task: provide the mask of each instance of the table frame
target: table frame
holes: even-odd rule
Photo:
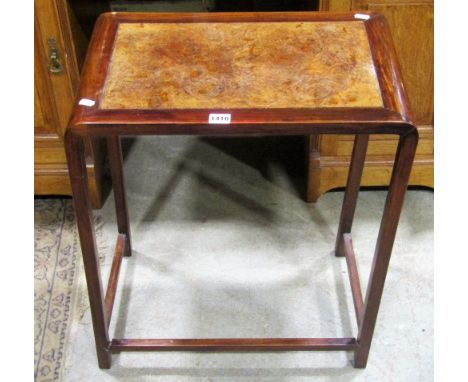
[[[333,350],[354,351],[354,367],[362,369],[366,366],[398,223],[418,141],[418,133],[413,124],[394,49],[385,19],[381,15],[365,12],[370,17],[365,21],[382,95],[384,107],[376,109],[349,109],[341,108],[306,110],[292,109],[252,110],[233,110],[233,123],[228,126],[207,125],[207,114],[218,110],[187,110],[171,111],[99,110],[99,103],[90,107],[76,104],[65,137],[65,143],[75,211],[85,269],[99,368],[111,368],[111,352],[130,351],[263,351]],[[173,134],[224,136],[257,135],[355,134],[355,140],[335,246],[335,255],[346,259],[357,321],[359,330],[356,337],[342,338],[220,338],[190,339],[110,339],[109,324],[111,319],[121,263],[124,256],[131,256],[132,250],[129,219],[125,191],[120,137],[131,135],[169,135]],[[388,193],[384,209],[365,298],[362,294],[351,235],[351,231],[369,138],[369,134],[396,134],[400,137]],[[355,20],[354,14],[315,13],[171,14],[146,14],[108,13],[99,18],[90,45],[84,67],[78,99],[97,100],[106,73],[112,45],[108,39],[114,35],[118,22],[135,22],[143,20],[155,20],[163,22],[218,21]],[[88,192],[84,137],[104,137],[107,141],[117,217],[118,235],[106,292],[103,291],[91,207]]]

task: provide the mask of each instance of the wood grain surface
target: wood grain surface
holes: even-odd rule
[[[76,105],[65,137],[70,176],[90,301],[99,367],[110,368],[112,351],[151,351],[186,350],[194,351],[351,350],[355,352],[355,367],[362,368],[366,366],[389,261],[418,139],[388,27],[384,17],[373,13],[285,13],[172,14],[116,13],[102,15],[97,22],[85,63]],[[107,307],[104,301],[87,187],[84,138],[91,136],[107,136],[110,149],[113,179],[117,192],[118,227],[121,235],[129,231],[126,208],[119,137],[125,135],[155,135],[178,134],[201,135],[243,135],[326,134],[358,134],[352,160],[353,164],[340,220],[340,234],[350,234],[368,138],[367,134],[400,134],[395,162],[364,303],[358,289],[359,282],[350,247],[351,237],[346,236],[348,261],[359,329],[357,338],[290,338],[148,339],[110,338],[108,329],[113,291],[117,278],[117,270],[123,251],[118,249]],[[210,124],[209,114],[220,110],[232,112],[231,125]]]
[[[354,21],[332,22],[297,22],[220,23],[123,23],[119,24],[100,109],[191,109],[208,108],[215,105],[219,108],[269,108],[362,107],[382,107],[382,101],[364,23]]]

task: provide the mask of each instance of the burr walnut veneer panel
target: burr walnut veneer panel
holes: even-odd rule
[[[101,105],[101,109],[192,109],[216,107],[221,108],[276,108],[357,107],[382,107],[382,101],[370,50],[364,22],[342,22],[198,23],[123,23],[119,25]]]

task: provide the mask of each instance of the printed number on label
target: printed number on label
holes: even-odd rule
[[[231,122],[231,114],[220,114],[210,113],[209,116],[208,122],[211,124],[230,124]]]

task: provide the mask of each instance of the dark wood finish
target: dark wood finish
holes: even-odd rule
[[[364,165],[369,137],[366,133],[365,135],[356,135],[355,140],[350,168],[343,202],[335,247],[335,256],[344,256],[345,254],[344,250],[343,235],[345,233],[350,233],[354,216],[360,184],[361,184],[362,173]]]
[[[106,316],[106,321],[108,328],[110,323],[118,282],[118,278],[120,270],[122,259],[125,249],[126,242],[126,238],[124,234],[118,234],[117,237],[114,255],[109,276],[106,293],[104,301]]]
[[[65,135],[65,144],[67,155],[70,181],[73,194],[73,200],[83,259],[93,324],[99,368],[109,368],[111,363],[111,354],[109,350],[108,320],[106,316],[99,263],[95,239],[94,224],[88,191],[88,183],[85,158],[84,141],[81,137],[77,137],[69,130]]]
[[[346,259],[347,264],[350,283],[352,292],[353,300],[357,322],[359,327],[360,324],[364,305],[358,271],[357,268],[354,250],[353,248],[351,235],[347,233],[343,234],[344,252]]]
[[[124,181],[122,158],[121,143],[119,136],[112,136],[107,138],[108,152],[111,171],[112,183],[114,191],[114,196],[118,228],[118,232],[124,235],[125,241],[124,256],[131,256],[131,239],[130,228]]]
[[[110,347],[112,351],[219,351],[281,351],[320,350],[325,351],[348,350],[354,350],[357,348],[355,338],[248,338],[220,338],[218,339],[113,339]]]
[[[358,338],[359,348],[355,353],[355,367],[362,368],[366,366],[371,343],[381,299],[396,232],[405,194],[407,187],[412,164],[415,155],[418,138],[418,134],[416,129],[412,130],[414,131],[400,138],[393,171],[380,228],[377,241],[370,278],[368,284],[361,324],[360,323]]]
[[[260,109],[238,109],[226,110],[213,108],[209,110],[198,109],[156,110],[136,110],[129,109],[101,110],[99,106],[101,90],[104,82],[111,55],[116,30],[119,23],[138,22],[240,22],[297,21],[348,21],[363,22],[354,18],[354,14],[292,13],[260,13],[172,14],[168,13],[154,14],[125,13],[117,14],[104,14],[98,19],[88,52],[82,78],[78,99],[88,99],[95,102],[93,106],[83,106],[76,103],[70,127],[78,134],[87,135],[184,134],[217,135],[254,134],[295,134],[302,135],[315,132],[320,128],[320,133],[371,133],[404,134],[413,128],[406,104],[406,95],[399,76],[398,65],[384,18],[376,14],[368,13],[370,17],[365,23],[370,38],[372,54],[376,60],[376,70],[385,78],[379,78],[385,108],[379,108]],[[218,112],[231,112],[233,120],[229,126],[207,125],[208,114]],[[381,36],[377,41],[374,31],[381,31]],[[375,124],[383,125],[381,129],[374,129]]]
[[[396,57],[385,20],[381,15],[366,12],[369,17],[365,24],[382,96],[383,106],[366,108],[336,107],[309,109],[288,108],[280,109],[219,109],[214,102],[212,110],[200,109],[167,110],[155,109],[120,109],[100,110],[100,101],[118,25],[122,22],[241,22],[298,21],[311,22],[318,21],[329,22],[356,20],[353,14],[293,13],[271,14],[256,13],[237,14],[104,14],[98,20],[87,56],[77,101],[66,136],[66,146],[87,280],[99,363],[102,368],[110,368],[110,351],[167,350],[245,351],[252,350],[355,350],[355,367],[365,367],[367,360],[393,242],[418,138],[399,71]],[[359,327],[358,338],[342,338],[198,339],[114,339],[109,342],[108,327],[117,280],[118,266],[121,260],[123,235],[129,234],[128,214],[126,208],[119,137],[123,135],[141,135],[145,134],[162,135],[180,134],[201,135],[212,135],[347,134],[356,134],[353,165],[349,173],[349,189],[345,196],[339,235],[343,236],[344,254],[347,259]],[[400,136],[400,142],[380,231],[371,275],[364,305],[361,297],[356,265],[349,233],[351,229],[357,195],[369,134],[394,134]],[[98,264],[87,191],[83,140],[90,136],[107,138],[111,155],[112,170],[116,192],[116,205],[120,232],[109,289],[107,303],[104,302]],[[232,123],[228,125],[208,124],[208,113],[227,112],[232,113]],[[80,105],[82,99],[91,99],[90,106]]]

